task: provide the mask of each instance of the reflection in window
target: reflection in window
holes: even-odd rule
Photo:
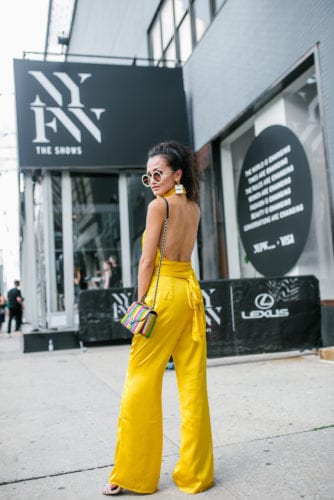
[[[210,23],[213,17],[223,5],[226,0],[163,0],[160,3],[148,33],[150,48],[150,55],[156,60],[155,64],[162,66],[161,58],[167,59],[167,50],[168,52],[168,60],[173,50],[173,55],[172,59],[176,62],[185,62],[189,57],[193,48],[193,43],[199,42]],[[172,63],[165,63],[165,66],[172,66]]]
[[[56,284],[56,311],[64,311],[64,268],[63,245],[63,236],[62,213],[62,202],[61,181],[61,177],[59,173],[52,173],[51,177],[52,191],[53,221],[54,249]]]
[[[72,182],[73,224],[74,279],[75,289],[75,303],[77,303],[80,291],[86,288],[111,288],[121,285],[121,275],[117,281],[117,286],[112,282],[112,268],[109,264],[113,258],[120,263],[120,251],[121,247],[120,236],[119,206],[118,193],[118,175],[81,175],[77,174],[71,177]],[[119,267],[116,273],[120,275]]]
[[[176,25],[178,25],[181,21],[189,6],[189,1],[187,0],[174,0],[175,20]]]
[[[174,28],[173,7],[172,0],[166,0],[163,5],[161,12],[161,17],[162,37],[162,41],[163,49],[165,49],[174,34]]]
[[[236,140],[232,142],[230,147],[231,151],[233,166],[234,174],[235,178],[239,179],[243,164],[244,159],[250,145],[255,137],[255,130],[253,125],[249,125],[251,126],[241,134],[239,136]],[[239,237],[238,242],[240,261],[240,270],[242,278],[250,278],[259,277],[254,270],[249,264],[249,262],[243,249],[242,243]],[[235,185],[235,194],[237,197],[237,182]]]
[[[34,226],[36,250],[36,257],[37,290],[36,288],[37,296],[38,323],[41,325],[45,325],[45,312],[46,292],[45,269],[44,237],[43,226],[43,207],[42,203],[43,199],[43,193],[42,189],[41,178],[39,178],[34,182],[33,189],[33,195],[34,199],[33,203],[34,209]]]
[[[227,278],[228,274],[227,267],[227,261],[225,249],[225,226],[223,206],[221,202],[222,198],[222,183],[220,161],[220,152],[217,144],[212,144],[212,148],[205,146],[198,152],[197,156],[200,168],[200,195],[201,219],[198,237],[198,247],[200,263],[200,278],[203,280],[216,280],[217,278]]]
[[[201,220],[198,243],[198,248],[200,256],[201,270],[201,279],[207,280],[210,279],[215,279],[219,276],[217,249],[217,229],[216,212],[213,208],[214,204],[213,194],[216,194],[211,166],[207,166],[201,173],[200,182],[200,194]]]
[[[155,20],[151,30],[150,32],[151,40],[152,55],[153,59],[158,60],[161,58],[162,51],[161,44],[161,35],[160,20],[160,16],[158,15]]]
[[[186,61],[190,55],[192,50],[191,29],[190,17],[189,12],[185,17],[181,24],[179,28],[179,38],[180,58],[182,62]]]
[[[210,22],[210,9],[209,0],[195,0],[193,4],[194,13],[195,29],[195,38],[197,43],[201,39],[208,26]]]

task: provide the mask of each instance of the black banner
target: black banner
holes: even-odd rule
[[[84,290],[80,292],[79,299],[79,335],[80,339],[86,342],[97,342],[111,340],[122,340],[132,338],[132,335],[120,324],[120,320],[125,313],[132,300],[134,288],[117,288],[113,289],[104,289]]]
[[[302,350],[321,346],[321,322],[319,288],[318,280],[312,276],[296,277],[204,281],[200,281],[206,314],[206,331],[209,358],[270,352],[278,352],[292,350]],[[81,291],[79,303],[79,335],[82,340],[88,342],[123,339],[130,339],[131,335],[119,323],[133,297],[133,288],[125,289],[97,290]]]
[[[169,68],[126,66],[73,63],[14,60],[18,135],[19,161],[21,168],[29,167],[138,166],[145,164],[147,150],[153,145],[163,140],[174,139],[185,143],[189,142],[185,98],[181,68]]]
[[[319,289],[319,284],[317,279],[311,276],[293,277],[265,279],[234,280],[229,283],[232,330],[235,334],[235,354],[250,354],[286,351],[297,349],[303,350],[321,345],[321,333],[320,329],[321,321]]]

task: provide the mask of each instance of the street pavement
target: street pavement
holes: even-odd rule
[[[3,332],[0,336],[0,499],[48,499],[89,500],[102,499],[101,489],[106,482],[113,463],[118,413],[130,345],[119,345],[23,354],[23,340],[20,333],[14,333],[10,339]],[[275,500],[310,499],[334,499],[334,363],[320,360],[316,353],[310,351],[303,353],[287,353],[241,357],[209,359],[207,372],[215,457],[215,486],[205,492],[198,494],[196,498]],[[172,470],[178,458],[179,440],[179,415],[175,371],[166,371],[163,391],[164,413],[164,444],[162,468],[159,489],[152,498],[171,500],[191,496],[179,491],[172,481]],[[128,499],[140,496],[130,492],[124,492],[119,498]]]

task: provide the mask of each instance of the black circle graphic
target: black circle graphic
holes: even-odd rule
[[[246,154],[242,168],[239,183],[237,200],[238,220],[241,239],[248,258],[258,272],[266,276],[284,275],[296,264],[304,248],[309,230],[312,212],[312,183],[308,161],[304,149],[296,135],[289,128],[279,125],[273,125],[263,130],[252,142]]]

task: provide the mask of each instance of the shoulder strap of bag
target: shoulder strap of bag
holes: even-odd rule
[[[153,310],[156,302],[158,287],[162,262],[164,251],[168,223],[169,217],[169,206],[168,202],[166,198],[163,198],[164,201],[166,205],[166,210],[163,228],[162,238],[161,243],[160,258],[158,268],[157,279],[155,288],[154,297],[152,308]]]

